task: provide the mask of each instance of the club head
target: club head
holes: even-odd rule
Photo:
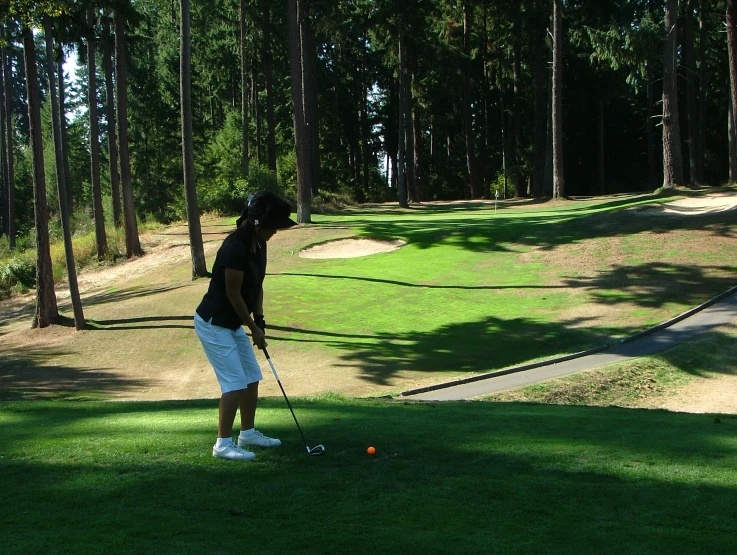
[[[308,445],[307,447],[307,451],[309,455],[314,456],[318,456],[324,454],[326,448],[322,445],[318,445],[312,448],[311,449]]]

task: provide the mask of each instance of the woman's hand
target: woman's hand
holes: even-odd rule
[[[259,327],[265,334],[266,330],[266,324],[264,316],[261,314],[257,314],[253,316],[253,319],[257,327]]]
[[[255,323],[251,329],[251,333],[254,344],[261,350],[268,346],[266,341],[266,337],[264,331],[260,329]]]

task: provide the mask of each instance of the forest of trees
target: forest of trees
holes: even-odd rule
[[[206,274],[198,216],[205,211],[236,213],[248,193],[265,187],[287,196],[296,207],[298,221],[308,224],[314,198],[397,202],[402,206],[425,201],[504,196],[546,198],[653,190],[661,186],[722,184],[737,178],[737,0],[282,0],[15,0],[0,3],[0,148],[1,152],[0,231],[13,249],[17,237],[32,234],[36,243],[38,296],[48,295],[37,317],[40,326],[55,319],[56,304],[45,290],[49,221],[58,221],[67,240],[77,213],[94,219],[99,257],[106,252],[105,224],[124,229],[128,257],[142,254],[136,222],[151,218],[164,222],[187,217],[192,245],[193,277]],[[74,77],[63,70],[75,61]]]

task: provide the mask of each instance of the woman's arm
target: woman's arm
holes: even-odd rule
[[[226,267],[225,272],[225,280],[226,294],[236,313],[249,329],[254,342],[259,349],[266,347],[265,336],[264,332],[257,326],[249,313],[249,310],[241,294],[241,288],[243,280],[244,272]]]
[[[254,307],[253,314],[256,315],[264,315],[263,304],[263,287],[262,287],[256,302],[256,306]]]

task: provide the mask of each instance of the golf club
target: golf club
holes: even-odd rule
[[[292,407],[280,380],[274,365],[267,350],[264,347],[263,352],[279,386],[291,413],[306,448],[308,454],[314,456],[322,455],[325,451],[325,447],[322,445],[318,445],[312,448],[309,447]]]

